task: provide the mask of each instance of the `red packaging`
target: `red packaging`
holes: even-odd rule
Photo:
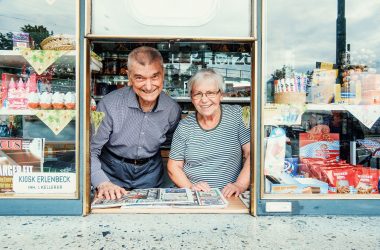
[[[10,84],[12,78],[15,83],[19,82],[20,77],[18,75],[14,74],[3,73],[2,75],[1,92],[1,103],[2,107],[6,107],[6,105],[8,105],[7,107],[11,109],[27,109],[28,107],[28,101],[27,96],[26,98],[27,93],[36,92],[37,90],[37,86],[36,75],[34,74],[30,75],[30,76],[27,88],[23,92],[24,96],[21,96],[21,92],[20,94],[13,95],[9,95],[9,82]]]
[[[328,168],[322,169],[322,178],[326,180],[330,187],[336,188],[336,192],[339,193],[345,194],[350,193],[350,186],[354,186],[355,184],[355,171],[353,167],[341,167],[337,168]]]
[[[379,170],[366,167],[358,167],[356,169],[355,188],[357,189],[357,193],[360,194],[366,194],[377,193],[379,192],[378,188],[379,174]]]
[[[318,158],[331,159],[329,158],[339,159],[340,150],[339,141],[339,133],[322,133],[318,134],[308,133],[299,133],[299,147],[300,149],[299,154],[301,158],[303,157],[314,158]]]

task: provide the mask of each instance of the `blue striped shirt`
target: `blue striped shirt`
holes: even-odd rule
[[[140,109],[136,94],[131,87],[125,87],[110,93],[100,100],[97,106],[97,111],[106,113],[96,133],[92,133],[91,142],[91,182],[96,187],[101,183],[109,180],[101,168],[101,164],[99,158],[101,151],[104,146],[117,155],[125,158],[136,159],[151,157],[155,155],[160,150],[160,146],[165,143],[170,143],[175,129],[180,119],[181,111],[179,105],[172,99],[163,92],[159,95],[158,102],[155,109],[151,112],[144,112]]]
[[[235,182],[242,168],[242,146],[250,141],[250,128],[245,127],[242,116],[242,108],[237,105],[222,105],[222,115],[219,123],[214,129],[208,130],[202,129],[199,125],[195,114],[191,114],[180,122],[174,134],[173,140],[169,157],[174,160],[184,160],[185,162],[183,170],[188,178],[193,184],[202,181],[206,182],[213,188],[222,188],[229,183]]]

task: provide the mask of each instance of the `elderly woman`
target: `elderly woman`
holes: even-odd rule
[[[178,187],[187,188],[200,191],[208,191],[212,188],[218,188],[222,190],[222,194],[226,197],[236,196],[248,189],[250,182],[250,129],[244,125],[242,112],[242,108],[237,105],[221,105],[221,101],[223,97],[224,82],[222,76],[211,69],[204,69],[199,71],[190,79],[188,87],[192,102],[196,109],[196,113],[189,115],[179,123],[174,135],[168,162],[168,172],[171,179]]]

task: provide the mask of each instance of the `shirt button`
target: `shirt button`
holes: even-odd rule
[[[139,149],[141,149],[140,145],[138,148]]]
[[[145,132],[141,132],[142,136],[144,133]]]

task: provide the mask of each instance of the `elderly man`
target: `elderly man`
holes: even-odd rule
[[[173,134],[179,122],[181,113],[179,105],[162,91],[164,79],[163,59],[159,51],[153,48],[142,46],[131,51],[128,57],[128,72],[129,86],[112,92],[105,96],[98,104],[97,111],[104,112],[105,116],[96,132],[92,133],[91,144],[91,181],[93,186],[97,188],[99,198],[114,199],[119,198],[125,193],[125,189],[159,187],[163,179],[163,167],[160,152],[160,146],[171,142]]]

